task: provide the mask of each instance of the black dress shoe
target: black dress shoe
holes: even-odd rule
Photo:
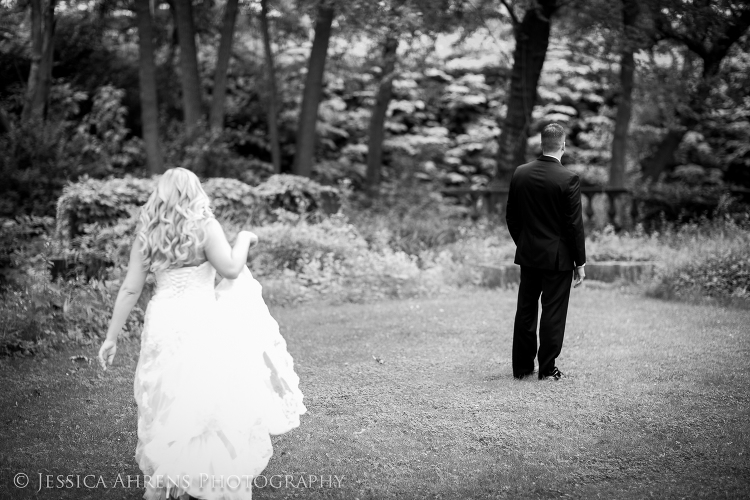
[[[553,367],[551,371],[546,374],[539,374],[539,380],[550,380],[557,381],[565,377],[565,376],[557,367]]]

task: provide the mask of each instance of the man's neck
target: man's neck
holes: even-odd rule
[[[552,153],[542,153],[543,156],[554,158],[558,161],[561,162],[562,153],[556,153],[558,154]]]

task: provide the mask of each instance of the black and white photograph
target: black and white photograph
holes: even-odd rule
[[[0,0],[0,385],[0,500],[335,500],[750,499],[750,1],[736,0]]]

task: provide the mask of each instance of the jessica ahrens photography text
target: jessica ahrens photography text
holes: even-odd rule
[[[112,478],[94,474],[51,474],[37,473],[35,482],[29,474],[20,472],[14,475],[13,483],[16,488],[23,489],[36,486],[35,491],[69,489],[141,489],[147,486],[170,489],[178,487],[186,488],[192,485],[204,490],[224,490],[235,491],[243,489],[248,490],[252,488],[304,488],[308,489],[341,488],[346,476],[331,474],[290,474],[230,476],[202,474],[195,476],[184,475],[174,478],[157,475],[134,475],[118,474]]]

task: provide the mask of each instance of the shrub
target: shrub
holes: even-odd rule
[[[55,201],[63,187],[67,177],[76,177],[78,173],[68,171],[63,160],[65,153],[62,145],[66,144],[69,134],[67,124],[52,122],[41,125],[19,125],[5,134],[0,135],[0,216],[11,216],[21,213],[45,216],[54,214]]]
[[[253,185],[257,185],[273,173],[273,165],[254,158],[238,154],[237,150],[242,149],[245,144],[257,142],[259,138],[243,129],[225,129],[218,133],[208,133],[204,130],[195,137],[186,135],[182,124],[174,121],[166,139],[165,164],[186,168],[194,172],[200,177],[216,177],[237,179]]]
[[[641,225],[637,226],[633,232],[616,232],[612,226],[608,225],[603,230],[590,232],[587,236],[586,245],[587,259],[591,261],[658,261],[665,257],[665,251],[669,250],[664,242],[660,241],[659,233],[646,234]]]
[[[357,301],[393,296],[413,295],[422,293],[424,289],[415,257],[387,249],[377,251],[369,248],[367,243],[354,226],[342,216],[335,216],[316,224],[311,224],[303,219],[293,223],[280,221],[256,229],[261,243],[251,253],[249,265],[253,273],[263,281],[266,298],[277,303],[293,303],[313,299],[324,299],[330,302]],[[230,228],[227,234],[235,234],[238,228]]]
[[[675,230],[669,230],[659,236],[669,250],[661,259],[662,263],[657,279],[646,293],[651,296],[670,299],[674,298],[701,301],[707,298],[716,299],[721,302],[746,306],[750,305],[750,227],[739,224],[730,218],[709,223],[687,225]]]
[[[730,188],[722,179],[722,172],[717,169],[704,168],[698,165],[680,165],[662,181],[652,184],[642,184],[634,190],[634,198],[639,207],[639,219],[649,229],[659,229],[665,222],[682,224],[699,221],[706,218],[711,219],[729,214],[733,216],[741,216],[748,211],[748,205],[732,197]]]
[[[4,318],[0,330],[0,355],[23,355],[36,353],[69,342],[89,344],[98,340],[107,330],[110,316],[120,284],[120,280],[104,281],[92,280],[86,283],[78,280],[52,282],[48,271],[38,269],[25,274],[24,280],[19,286],[4,292],[0,304],[0,316]],[[147,295],[145,295],[129,317],[123,330],[123,339],[140,335]]]
[[[48,216],[54,215],[56,201],[68,180],[76,180],[83,176],[102,177],[116,172],[131,171],[144,163],[143,152],[139,138],[126,140],[130,132],[125,126],[126,109],[120,104],[125,92],[111,86],[103,86],[94,94],[91,112],[79,118],[80,103],[88,99],[87,93],[76,91],[68,83],[52,86],[47,120],[42,123],[21,123],[11,129],[8,133],[0,135],[0,215],[14,215],[20,213]]]
[[[693,262],[681,268],[679,272],[666,279],[669,284],[676,290],[687,290],[698,287],[703,294],[713,297],[736,297],[750,299],[750,249],[746,248],[734,248],[720,254],[711,256],[703,262]]]
[[[42,263],[45,246],[49,244],[47,237],[54,225],[54,221],[51,217],[19,216],[12,219],[0,219],[0,289],[16,284],[29,267]]]
[[[210,178],[202,185],[213,204],[215,216],[222,220],[253,225],[258,225],[274,218],[274,212],[279,209],[300,214],[321,215],[335,211],[340,203],[340,193],[334,188],[322,186],[308,179],[289,175],[275,175],[255,188],[236,179]],[[146,202],[155,186],[155,179],[127,177],[104,180],[85,178],[76,183],[66,186],[57,204],[57,235],[66,242],[83,233],[85,225],[94,224],[101,228],[114,226],[122,219],[133,216],[136,210]]]
[[[291,175],[279,174],[272,176],[265,182],[257,186],[256,192],[270,210],[282,209],[297,214],[308,214],[323,217],[337,212],[341,206],[341,193],[335,188],[319,184],[309,178]]]
[[[138,208],[146,202],[155,186],[155,179],[125,178],[102,180],[86,178],[77,183],[66,186],[58,202],[58,212],[56,233],[60,246],[55,275],[63,272],[68,275],[105,278],[111,267],[124,265],[127,261],[127,254],[136,228]],[[211,199],[216,217],[222,222],[247,227],[258,226],[278,219],[282,213],[293,213],[319,220],[324,218],[324,209],[332,209],[331,203],[338,203],[339,195],[337,190],[319,185],[313,181],[293,176],[274,176],[256,188],[235,179],[211,178],[202,185]]]
[[[144,204],[153,190],[154,180],[125,176],[127,177],[105,180],[99,180],[86,177],[76,183],[67,185],[57,203],[57,237],[66,244],[75,237],[85,233],[85,226],[95,225],[99,227],[110,227],[115,225],[121,220],[131,217],[134,213],[136,208]]]
[[[349,256],[355,255],[367,250],[367,244],[355,227],[338,216],[317,224],[309,224],[305,220],[295,225],[283,222],[278,222],[255,229],[260,241],[257,252],[252,252],[253,256],[251,262],[254,269],[259,269],[263,275],[272,275],[287,269],[299,273],[306,263],[314,259],[320,259],[324,257],[332,262],[341,262]]]
[[[368,243],[375,248],[382,249],[386,247],[412,255],[418,255],[426,250],[453,243],[470,226],[467,208],[451,204],[437,192],[432,191],[427,185],[390,184],[382,187],[380,195],[374,200],[363,198],[355,199],[345,211],[352,221],[360,230]]]

